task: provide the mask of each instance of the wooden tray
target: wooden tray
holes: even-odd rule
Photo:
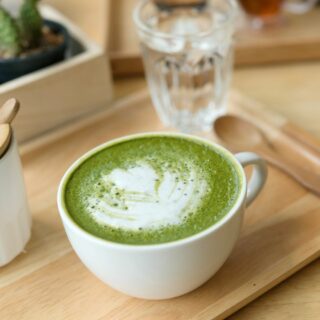
[[[317,8],[304,15],[287,15],[283,24],[279,27],[269,28],[262,31],[246,30],[239,31],[236,36],[235,66],[251,65],[281,62],[307,60],[316,59],[320,59],[320,8]],[[110,19],[109,49],[110,53],[112,71],[115,76],[122,76],[132,74],[138,74],[143,72],[143,67],[139,50],[138,40],[135,27],[132,20],[132,13],[133,9],[139,0],[120,0],[111,2]]]
[[[105,285],[93,276],[83,265],[72,250],[63,229],[56,207],[56,193],[59,180],[69,165],[85,151],[107,140],[127,134],[155,130],[164,130],[153,109],[147,93],[144,91],[114,104],[112,109],[96,115],[25,146],[21,151],[31,209],[33,216],[33,229],[32,238],[24,253],[7,266],[0,269],[0,319],[91,319],[189,319],[198,320],[221,319],[231,314],[295,272],[320,255],[320,199],[306,191],[282,173],[271,168],[266,188],[247,212],[241,236],[233,253],[219,272],[207,283],[195,291],[179,298],[158,302],[135,299],[117,292]],[[232,94],[230,107],[243,115],[253,112],[265,116],[266,112],[259,106],[239,94]],[[273,125],[280,126],[287,125],[285,118],[270,116],[269,121],[277,120]]]

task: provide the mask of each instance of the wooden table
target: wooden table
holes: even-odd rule
[[[320,138],[320,62],[293,64],[274,66],[237,69],[234,76],[234,86],[254,98],[259,100],[267,105],[272,109],[284,115],[293,122],[301,126]],[[297,320],[318,320],[320,316],[320,260],[314,262],[281,284],[230,317],[229,320],[280,320],[284,319]],[[143,78],[118,79],[115,83],[115,99],[146,86]]]
[[[29,253],[32,249],[32,254],[22,255],[6,267],[0,270],[0,308],[4,314],[0,319],[10,320],[21,319],[24,314],[26,319],[54,319],[71,319],[80,314],[85,319],[90,319],[91,311],[83,302],[85,293],[81,288],[94,281],[98,289],[90,298],[95,304],[94,309],[102,320],[101,312],[105,306],[104,302],[105,297],[99,293],[108,289],[99,281],[94,279],[85,269],[73,252],[63,230],[60,222],[56,213],[56,204],[51,200],[56,191],[51,187],[56,185],[64,169],[60,165],[58,172],[53,171],[48,174],[48,169],[56,159],[64,159],[68,153],[78,152],[76,146],[67,142],[66,154],[50,145],[50,151],[54,152],[58,150],[56,158],[47,154],[47,162],[43,161],[43,154],[31,153],[23,159],[32,164],[27,177],[28,183],[33,182],[39,171],[43,170],[43,179],[35,184],[35,188],[29,188],[30,195],[33,199],[32,208],[38,217],[34,220],[33,239],[26,248]],[[292,121],[302,125],[320,138],[320,129],[318,124],[320,117],[320,108],[316,105],[320,97],[318,86],[320,75],[320,62],[311,64],[237,70],[235,76],[235,86],[242,90],[247,94],[259,99],[285,115]],[[320,282],[319,261],[314,263],[231,317],[230,319],[270,319],[274,320],[283,319],[303,319],[312,320],[319,319],[320,309],[319,296]],[[115,82],[115,96],[118,98],[145,86],[144,79],[134,78]],[[115,309],[123,308],[117,299],[113,301]],[[86,149],[91,139],[84,139],[82,147]],[[163,316],[170,320],[173,314],[165,312]],[[109,313],[107,319],[121,319]],[[115,131],[119,128],[115,125],[110,127]],[[61,289],[61,283],[66,284],[65,289]],[[63,277],[58,271],[65,270]],[[48,181],[54,182],[47,188]],[[71,304],[74,310],[68,309]],[[45,201],[50,198],[49,205]]]

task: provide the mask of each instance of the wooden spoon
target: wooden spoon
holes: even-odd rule
[[[214,124],[214,129],[219,139],[232,149],[239,150],[247,150],[256,152],[265,158],[269,163],[278,168],[293,178],[306,188],[316,194],[320,196],[320,175],[296,165],[286,159],[280,154],[277,151],[273,145],[268,139],[263,132],[252,123],[242,118],[232,115],[227,115],[217,118]]]
[[[11,98],[4,103],[0,109],[0,124],[6,123],[10,124],[12,122],[19,110],[20,104],[18,100],[14,98]]]
[[[11,127],[10,125],[19,110],[19,105],[20,107],[19,101],[13,98],[8,100],[1,106],[0,111],[0,158],[3,156],[7,149],[11,140]]]
[[[0,124],[0,158],[3,156],[6,151],[9,145],[11,138],[11,128],[9,124]]]

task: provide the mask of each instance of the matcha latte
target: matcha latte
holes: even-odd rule
[[[182,239],[200,232],[210,227],[222,218],[234,206],[242,186],[241,176],[231,158],[223,151],[218,148],[195,139],[183,137],[160,135],[146,135],[116,142],[103,148],[81,162],[70,174],[64,186],[64,198],[67,211],[71,217],[81,228],[98,237],[111,241],[120,243],[142,245],[163,243]]]

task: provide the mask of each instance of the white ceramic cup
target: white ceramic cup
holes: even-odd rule
[[[17,141],[13,138],[7,151],[0,159],[0,267],[8,263],[20,253],[21,253],[30,237],[31,231],[31,218],[28,207],[22,170],[20,159],[16,142]]]
[[[245,209],[257,196],[265,183],[267,175],[267,168],[264,160],[255,154],[246,152],[233,155],[221,146],[199,138],[182,134],[162,133],[148,133],[129,136],[107,142],[86,153],[69,168],[62,179],[59,187],[57,200],[61,218],[68,237],[76,253],[91,272],[108,285],[122,292],[135,297],[149,299],[163,299],[175,297],[194,290],[213,276],[228,258],[238,238],[241,228]],[[64,189],[70,175],[78,166],[90,156],[114,143],[146,136],[146,137],[155,135],[164,136],[183,137],[211,145],[220,150],[229,158],[240,174],[243,182],[241,191],[235,204],[229,212],[219,221],[207,229],[183,239],[162,244],[142,245],[126,245],[105,240],[90,234],[79,227],[71,218],[66,210],[64,202]],[[247,184],[243,166],[253,165],[253,173],[249,182]]]

